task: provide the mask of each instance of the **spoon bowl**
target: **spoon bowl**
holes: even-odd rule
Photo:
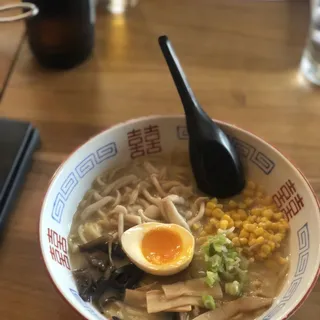
[[[240,158],[236,150],[229,140],[227,136],[220,128],[204,111],[196,99],[173,48],[167,36],[161,36],[159,39],[159,44],[170,71],[185,111],[187,126],[189,137],[189,156],[193,172],[198,188],[203,192],[211,196],[222,198],[228,198],[241,192],[245,185],[245,177],[243,167],[241,163]]]

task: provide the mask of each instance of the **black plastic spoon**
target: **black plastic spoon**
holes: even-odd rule
[[[211,196],[222,198],[230,197],[241,192],[245,185],[245,177],[243,169],[238,153],[226,135],[212,119],[205,113],[196,99],[193,92],[188,83],[185,75],[172,46],[167,36],[161,36],[159,39],[159,44],[170,71],[184,108],[189,136],[189,154],[193,172],[198,188],[203,192]]]

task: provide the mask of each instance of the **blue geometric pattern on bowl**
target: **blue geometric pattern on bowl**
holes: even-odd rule
[[[253,163],[267,175],[269,175],[275,167],[275,163],[266,155],[258,150],[253,146],[235,137],[228,135],[230,140],[236,148],[243,158],[247,159]],[[179,140],[188,140],[188,132],[186,126],[177,126],[177,136]]]
[[[305,223],[297,232],[299,255],[298,262],[293,280],[290,285],[283,297],[278,304],[269,310],[268,315],[264,316],[263,320],[269,320],[273,318],[286,304],[292,297],[298,288],[302,280],[302,277],[306,269],[308,261],[309,255],[309,248],[310,244],[309,233],[308,223]]]
[[[53,204],[53,208],[51,216],[57,223],[61,222],[63,212],[65,207],[65,203],[74,189],[77,185],[80,179],[81,179],[97,165],[110,158],[115,156],[117,153],[117,147],[115,142],[111,142],[104,146],[99,148],[95,152],[90,154],[79,163],[75,168],[68,176],[62,184]]]

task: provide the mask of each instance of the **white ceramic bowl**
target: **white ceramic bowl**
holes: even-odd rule
[[[83,302],[79,296],[71,272],[68,256],[67,239],[73,216],[79,202],[95,177],[104,170],[130,161],[135,157],[145,154],[164,153],[172,152],[178,148],[188,150],[188,137],[184,116],[152,116],[133,120],[114,126],[94,137],[80,147],[62,164],[53,177],[43,203],[39,226],[41,250],[46,267],[54,284],[60,293],[72,307],[88,320],[106,319],[89,303]],[[258,318],[260,320],[269,320],[286,319],[296,311],[305,300],[315,284],[320,272],[320,211],[316,196],[309,183],[300,171],[276,149],[256,136],[232,125],[220,122],[221,127],[225,130],[242,154],[250,178],[263,185],[279,206],[286,212],[290,225],[291,267],[288,278],[281,292],[270,309]]]

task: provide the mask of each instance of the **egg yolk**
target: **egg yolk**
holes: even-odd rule
[[[177,232],[170,229],[161,227],[151,230],[147,232],[142,240],[141,246],[143,255],[150,263],[158,265],[163,264],[169,263],[177,259],[181,253],[182,249],[182,241],[181,236]]]

